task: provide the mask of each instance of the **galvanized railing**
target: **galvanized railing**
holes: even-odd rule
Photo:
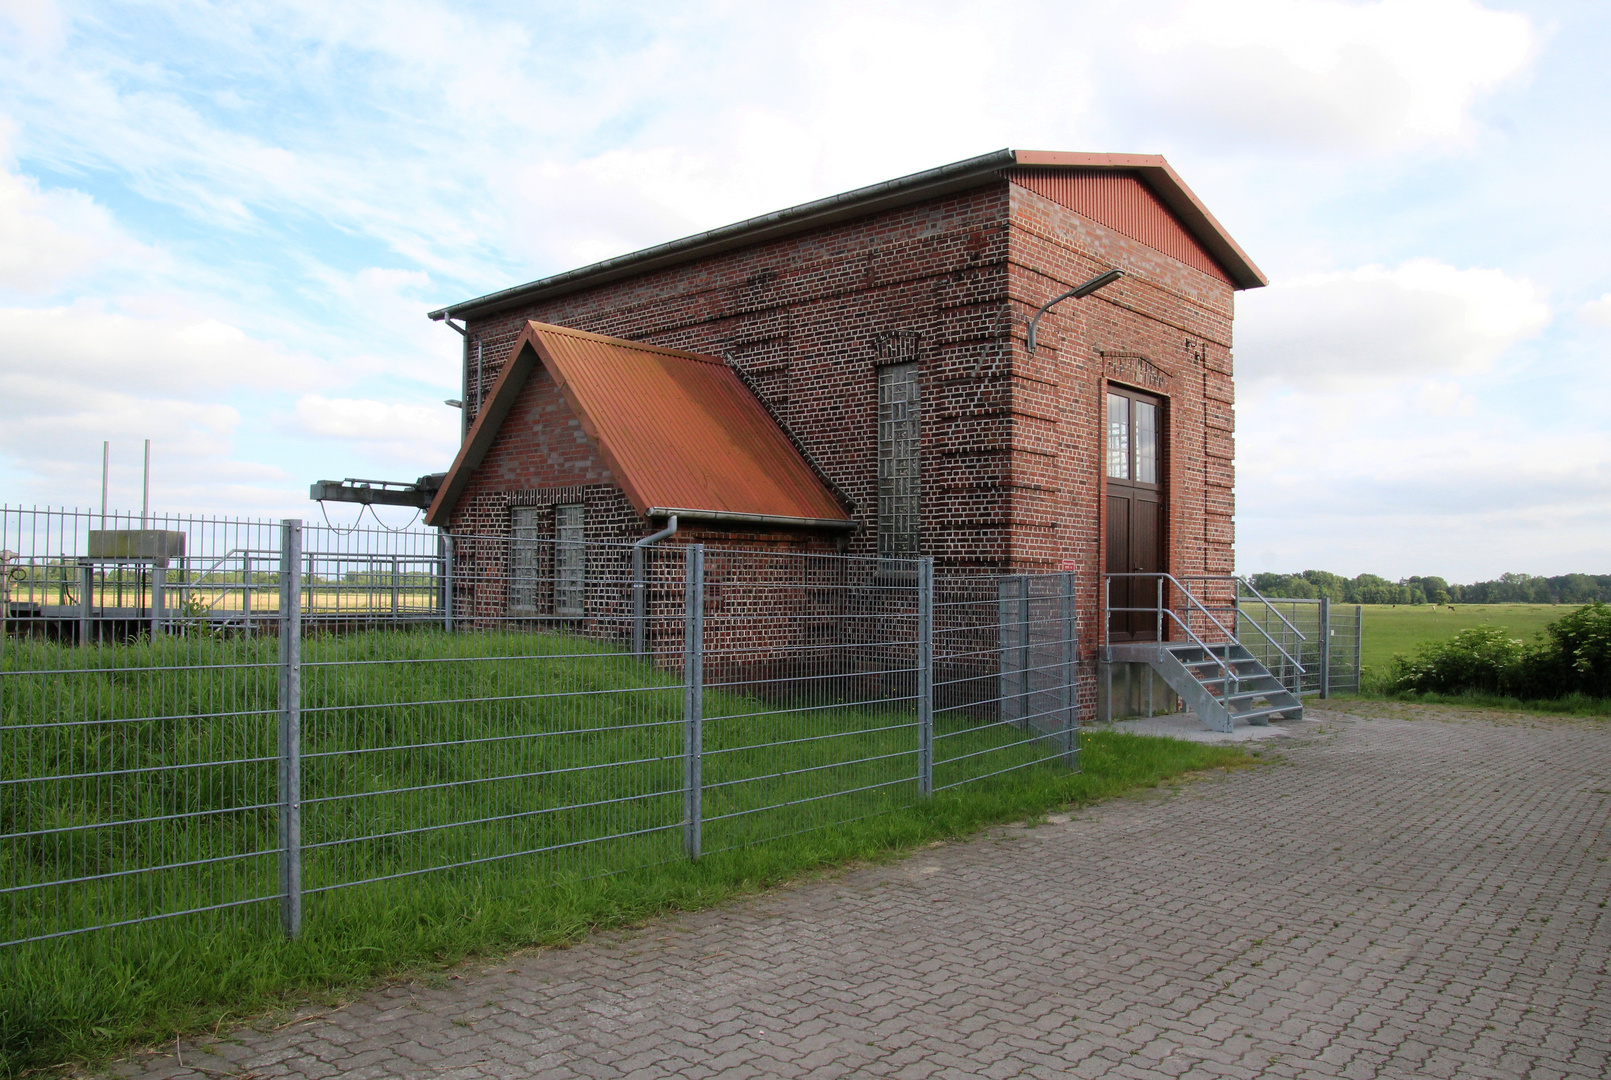
[[[1222,624],[1209,608],[1177,579],[1170,574],[1130,572],[1105,574],[1102,620],[1104,647],[1109,644],[1111,620],[1113,614],[1141,614],[1154,616],[1154,641],[1161,644],[1170,639],[1165,636],[1165,626],[1178,627],[1186,641],[1199,648],[1207,659],[1213,661],[1219,672],[1220,693],[1214,696],[1224,705],[1239,691],[1239,676],[1225,653],[1225,644],[1236,640],[1234,633]],[[1150,606],[1116,606],[1111,603],[1111,590],[1113,580],[1156,580],[1156,602]],[[1182,611],[1177,613],[1167,601],[1165,583],[1172,585],[1183,600]],[[1201,635],[1192,627],[1191,617],[1193,610],[1202,616],[1214,632]]]
[[[454,880],[552,882],[737,848],[906,807],[939,791],[993,783],[1024,769],[1077,765],[1079,709],[1073,575],[937,574],[931,562],[653,545],[635,573],[630,544],[588,544],[579,580],[555,561],[555,543],[499,536],[345,530],[296,523],[183,521],[190,606],[152,604],[169,584],[143,585],[146,606],[106,604],[104,574],[74,604],[48,603],[40,565],[80,570],[88,515],[29,521],[9,510],[0,530],[12,584],[0,614],[0,941],[15,947],[136,923],[247,937],[350,915],[364,890],[410,881],[395,903]],[[208,589],[237,593],[251,614],[215,620],[196,613]],[[407,567],[437,567],[438,578],[409,583]],[[52,618],[37,607],[75,608]]]

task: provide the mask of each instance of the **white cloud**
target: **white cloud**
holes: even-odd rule
[[[1391,269],[1379,266],[1306,276],[1243,294],[1238,315],[1238,373],[1241,384],[1255,388],[1263,383],[1335,387],[1391,380],[1469,374],[1487,370],[1507,349],[1541,332],[1550,321],[1550,311],[1532,282],[1490,269],[1461,269],[1422,258]]]
[[[1472,132],[1471,106],[1505,82],[1523,73],[1539,50],[1539,36],[1525,14],[1490,10],[1471,0],[1383,0],[1365,4],[1323,0],[1181,0],[1134,27],[1129,36],[1136,49],[1111,51],[1109,64],[1134,70],[1121,91],[1154,124],[1213,143],[1280,144],[1335,150],[1341,147],[1395,149],[1464,141]]]
[[[106,388],[125,393],[160,394],[192,399],[208,398],[231,389],[257,388],[296,390],[317,380],[323,365],[316,359],[252,337],[239,328],[203,312],[187,312],[155,317],[133,317],[94,300],[46,308],[0,308],[0,377],[29,376],[62,388],[61,405],[69,408],[83,389]]]
[[[1585,303],[1578,310],[1579,317],[1591,323],[1602,326],[1611,327],[1611,293],[1607,293],[1596,300]]]
[[[9,28],[20,37],[28,48],[39,50],[50,49],[60,44],[63,29],[61,14],[55,0],[0,0],[0,28]]]
[[[358,443],[366,453],[404,465],[433,469],[443,469],[457,450],[459,412],[441,404],[435,406],[348,398],[331,398],[316,394],[307,394],[296,403],[296,417],[301,428],[310,435]]]

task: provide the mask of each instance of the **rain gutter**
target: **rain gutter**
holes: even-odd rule
[[[847,519],[816,518],[679,508],[650,507],[645,514],[646,518],[668,517],[674,520],[680,517],[695,520],[769,525],[776,526],[814,528],[848,531],[857,528],[857,522]]]

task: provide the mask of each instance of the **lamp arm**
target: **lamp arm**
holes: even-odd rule
[[[1038,320],[1052,307],[1066,299],[1073,298],[1082,298],[1093,293],[1124,276],[1125,272],[1115,269],[1105,272],[1060,295],[1041,307],[1031,319],[1029,323],[1027,341],[1028,352],[1033,356],[1036,346],[1036,335]]]
[[[1042,306],[1031,319],[1028,326],[1027,347],[1029,354],[1034,355],[1036,348],[1036,333],[1038,321],[1049,309],[1062,301],[1071,297],[1080,290],[1076,288],[1068,291]]]

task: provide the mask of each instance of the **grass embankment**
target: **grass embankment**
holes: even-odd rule
[[[1087,803],[1191,771],[1246,761],[1240,750],[1106,733],[1085,736],[1083,774],[1032,766],[917,801],[910,717],[887,708],[827,704],[785,712],[756,699],[711,690],[706,697],[706,850],[697,864],[680,857],[682,693],[665,673],[572,639],[462,635],[388,634],[310,640],[304,694],[306,885],[311,888],[594,837],[597,843],[310,895],[304,937],[284,940],[273,902],[0,950],[0,1074],[102,1056],[130,1042],[160,1042],[310,996],[336,996],[475,954],[573,940],[591,929],[699,907],[850,860],[871,859],[1068,803]],[[16,786],[0,805],[0,833],[71,829],[3,845],[0,874],[8,885],[240,852],[238,863],[48,891],[41,903],[0,906],[5,938],[89,917],[166,910],[274,893],[273,763],[202,764],[273,756],[274,642],[169,641],[85,652],[11,643],[7,668],[97,667],[76,675],[8,675],[4,720],[13,776],[100,772],[191,761],[193,768],[141,774],[139,782],[61,781]],[[1043,757],[1013,729],[944,716],[937,720],[937,785]],[[88,727],[23,730],[27,723],[93,717]],[[159,828],[118,826],[120,820],[182,813]],[[405,831],[455,821],[455,828]]]

